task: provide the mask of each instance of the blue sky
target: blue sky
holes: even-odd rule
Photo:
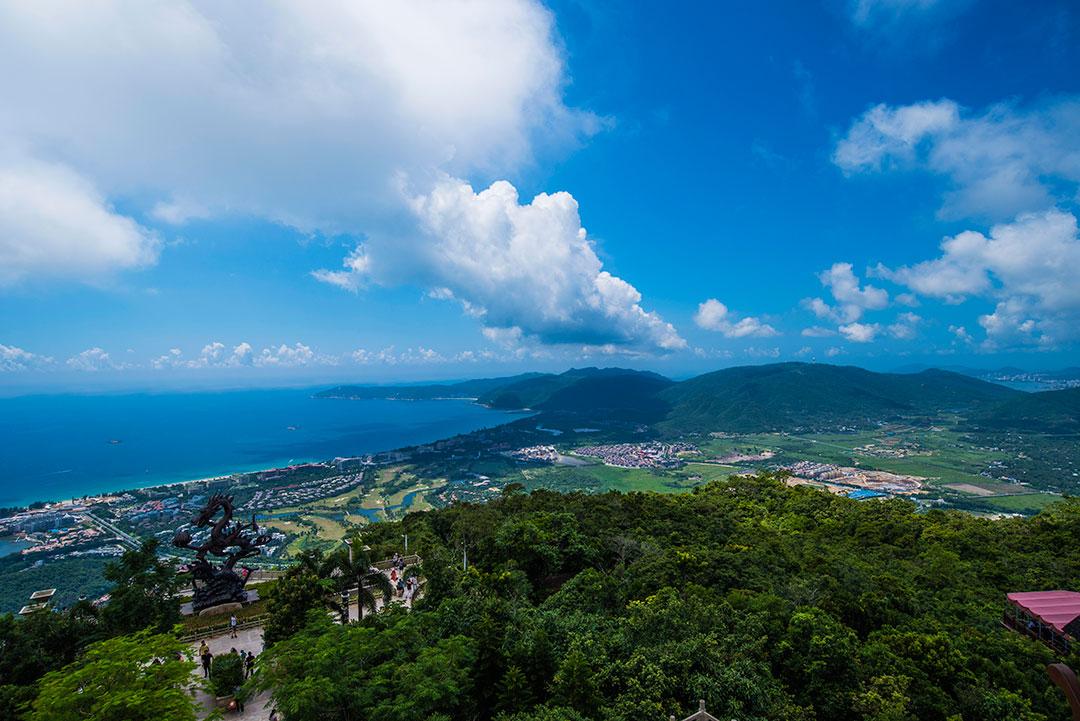
[[[16,391],[49,387],[190,386],[455,378],[592,364],[644,367],[679,376],[730,365],[783,360],[841,361],[885,370],[911,363],[1042,368],[1076,365],[1080,330],[1080,86],[1080,11],[1067,0],[1024,4],[986,0],[829,0],[782,3],[607,3],[512,1],[467,3],[261,5],[257,15],[212,3],[12,4],[0,10],[0,209],[0,387]]]

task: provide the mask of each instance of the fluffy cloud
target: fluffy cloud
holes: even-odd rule
[[[242,342],[228,351],[222,342],[213,342],[204,346],[197,358],[185,359],[182,352],[179,348],[173,348],[167,353],[151,361],[151,366],[157,369],[176,368],[217,368],[247,366],[254,365],[253,350],[249,343]]]
[[[127,364],[114,362],[108,353],[99,347],[93,347],[67,359],[65,364],[74,370],[92,372],[123,369]]]
[[[768,358],[772,359],[779,358],[781,353],[779,347],[766,348],[762,348],[751,346],[744,350],[745,355],[752,358]]]
[[[971,344],[975,341],[964,326],[950,325],[947,330],[952,334],[953,334],[957,341],[966,344]]]
[[[93,184],[82,187],[102,211],[94,224],[78,218],[72,243],[84,245],[88,229],[113,240],[110,267],[138,267],[154,260],[156,248],[139,226],[109,210],[104,198],[135,198],[164,224],[235,213],[266,218],[306,231],[355,233],[369,239],[337,269],[315,271],[317,279],[356,292],[367,282],[417,284],[429,289],[444,289],[489,328],[515,329],[544,343],[668,350],[686,346],[673,327],[642,307],[634,286],[604,270],[578,219],[576,202],[567,192],[541,196],[522,206],[512,186],[501,181],[478,195],[456,177],[493,177],[522,167],[544,152],[568,148],[599,129],[606,121],[564,104],[565,65],[552,14],[537,0],[423,0],[407,3],[349,2],[293,3],[280,0],[260,4],[255,13],[218,3],[83,4],[48,1],[0,6],[0,65],[21,70],[0,76],[0,135],[29,157],[44,157]],[[254,363],[304,362],[300,356],[268,349]]]
[[[259,355],[253,358],[253,365],[261,367],[291,367],[323,364],[334,365],[335,359],[317,354],[308,346],[298,342],[291,346],[283,344],[276,347],[264,348]]]
[[[346,271],[321,271],[319,278],[343,287],[359,287],[368,282],[391,284],[406,282],[427,286],[435,298],[458,301],[469,314],[480,318],[490,338],[529,337],[545,343],[666,351],[683,348],[687,345],[670,324],[640,306],[641,295],[631,284],[605,271],[580,221],[577,202],[569,193],[539,194],[528,204],[520,204],[516,188],[502,180],[477,193],[465,182],[445,176],[431,193],[413,197],[409,205],[419,231],[416,237],[374,234],[346,260]]]
[[[881,330],[880,324],[870,324],[854,322],[849,324],[839,326],[838,330],[843,337],[852,342],[863,343],[872,342]]]
[[[718,332],[729,338],[758,337],[766,337],[778,335],[777,331],[770,325],[755,317],[749,316],[736,320],[723,303],[715,299],[709,299],[700,304],[694,318],[696,324],[703,329]]]
[[[918,332],[918,327],[922,322],[923,318],[913,313],[907,312],[899,315],[893,324],[888,325],[886,329],[891,336],[899,340],[911,340],[915,338]]]
[[[38,369],[52,365],[53,361],[52,357],[47,357],[35,354],[18,347],[0,344],[0,372],[24,371]]]
[[[0,128],[5,138],[58,155],[74,168],[89,170],[107,194],[145,193],[158,198],[153,215],[171,223],[226,212],[254,214],[306,229],[356,229],[362,219],[394,210],[395,178],[402,172],[417,182],[436,168],[453,173],[506,170],[529,160],[538,144],[566,144],[597,127],[597,118],[565,107],[561,96],[566,75],[551,13],[533,0],[425,0],[407,3],[329,1],[316,3],[265,2],[252,9],[205,2],[87,3],[46,1],[32,5],[6,4],[0,10],[0,66],[21,70],[0,76]]]
[[[838,143],[833,155],[833,161],[846,172],[853,172],[882,169],[889,162],[911,162],[915,160],[917,147],[931,135],[939,134],[955,127],[959,120],[959,107],[950,99],[934,102],[929,101],[893,108],[881,103],[867,111],[853,124],[845,138]]]
[[[880,274],[922,295],[959,303],[970,295],[996,300],[995,311],[978,319],[991,343],[1004,345],[1031,344],[1050,345],[1080,337],[1080,284],[1076,281],[1080,264],[1080,236],[1076,217],[1069,213],[1052,210],[1022,215],[1013,222],[994,225],[987,236],[977,231],[966,231],[942,241],[940,257],[892,270],[880,267]]]
[[[450,358],[433,349],[423,346],[411,347],[399,352],[391,345],[378,351],[369,351],[365,349],[357,349],[350,354],[353,361],[360,364],[369,365],[396,365],[401,364],[410,365],[444,363],[452,361],[474,361],[486,357],[473,351],[464,351]]]
[[[801,335],[805,337],[819,338],[835,336],[837,332],[831,329],[820,326],[811,326],[802,330]]]
[[[881,105],[873,107],[856,120],[834,151],[833,161],[846,172],[853,173],[900,167],[922,168],[947,178],[952,185],[941,212],[944,217],[957,218],[974,216],[1002,220],[1023,212],[1042,210],[1053,206],[1056,199],[1075,202],[1080,176],[1080,99],[1066,98],[1025,110],[1010,104],[994,105],[980,114],[965,114],[954,101],[946,99],[896,107]]]
[[[129,218],[115,212],[91,182],[63,165],[0,156],[0,286],[13,284],[27,277],[49,277],[90,281],[96,281],[116,271],[148,266],[157,260],[159,244],[154,235]]]
[[[840,323],[851,323],[860,319],[866,310],[877,310],[887,307],[889,299],[887,291],[871,285],[861,285],[850,263],[835,263],[828,269],[819,273],[818,278],[825,287],[829,289],[837,305],[831,305],[821,298],[804,299],[803,305],[818,317]]]

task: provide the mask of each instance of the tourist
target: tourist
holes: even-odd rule
[[[230,618],[230,634],[232,638],[237,638],[237,634],[238,620],[234,613]]]
[[[199,649],[199,653],[204,673],[204,679],[209,677],[212,658],[212,655],[208,646],[204,639]]]
[[[398,579],[398,573],[396,568],[392,568],[390,574],[390,579],[392,583],[396,583]]]
[[[245,661],[245,678],[250,678],[253,674],[255,662],[255,656],[253,652],[249,650]]]

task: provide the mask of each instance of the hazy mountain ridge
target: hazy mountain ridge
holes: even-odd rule
[[[502,378],[472,379],[454,383],[423,384],[413,385],[340,385],[319,392],[314,395],[319,398],[370,399],[421,400],[443,398],[479,398],[502,386],[516,382],[522,382],[532,378],[545,376],[546,374],[533,372]]]

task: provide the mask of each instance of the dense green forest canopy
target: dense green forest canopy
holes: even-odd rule
[[[463,721],[632,721],[686,716],[701,698],[722,719],[1048,721],[1067,717],[1067,707],[1043,669],[1056,658],[1046,646],[1002,628],[1000,618],[1006,591],[1078,588],[1080,501],[1067,498],[1035,517],[991,520],[951,511],[920,512],[907,500],[856,502],[766,476],[713,483],[682,495],[525,493],[512,485],[490,504],[454,506],[366,527],[360,540],[366,553],[309,553],[268,592],[267,642],[253,685],[269,690],[289,721],[456,719]],[[109,568],[117,605],[0,621],[0,719],[60,719],[67,673],[105,684],[103,649],[137,647],[122,641],[147,624],[158,634],[176,620],[167,566],[154,560],[152,544]],[[396,607],[342,627],[334,605],[349,577],[363,578],[370,561],[398,550],[404,532],[423,559],[424,592],[412,612]],[[172,695],[179,677],[171,664],[160,676]],[[154,683],[143,673],[116,687],[127,698],[132,684]],[[177,718],[188,718],[189,710],[177,701]]]
[[[414,612],[388,612],[344,628],[333,624],[308,592],[319,581],[308,571],[294,573],[276,586],[277,612],[298,619],[309,609],[308,625],[281,639],[263,657],[261,683],[272,689],[290,719],[556,719],[635,720],[687,715],[701,697],[720,719],[916,719],[1025,720],[1066,718],[1066,706],[1043,669],[1054,658],[1046,647],[1003,629],[1000,621],[1005,591],[1076,587],[1080,503],[1069,499],[1034,518],[993,521],[941,510],[919,515],[907,500],[858,503],[814,490],[790,488],[769,476],[712,484],[685,495],[510,493],[493,503],[409,515],[402,523],[372,525],[363,536],[375,554],[392,549],[403,531],[423,556],[426,592]]]

